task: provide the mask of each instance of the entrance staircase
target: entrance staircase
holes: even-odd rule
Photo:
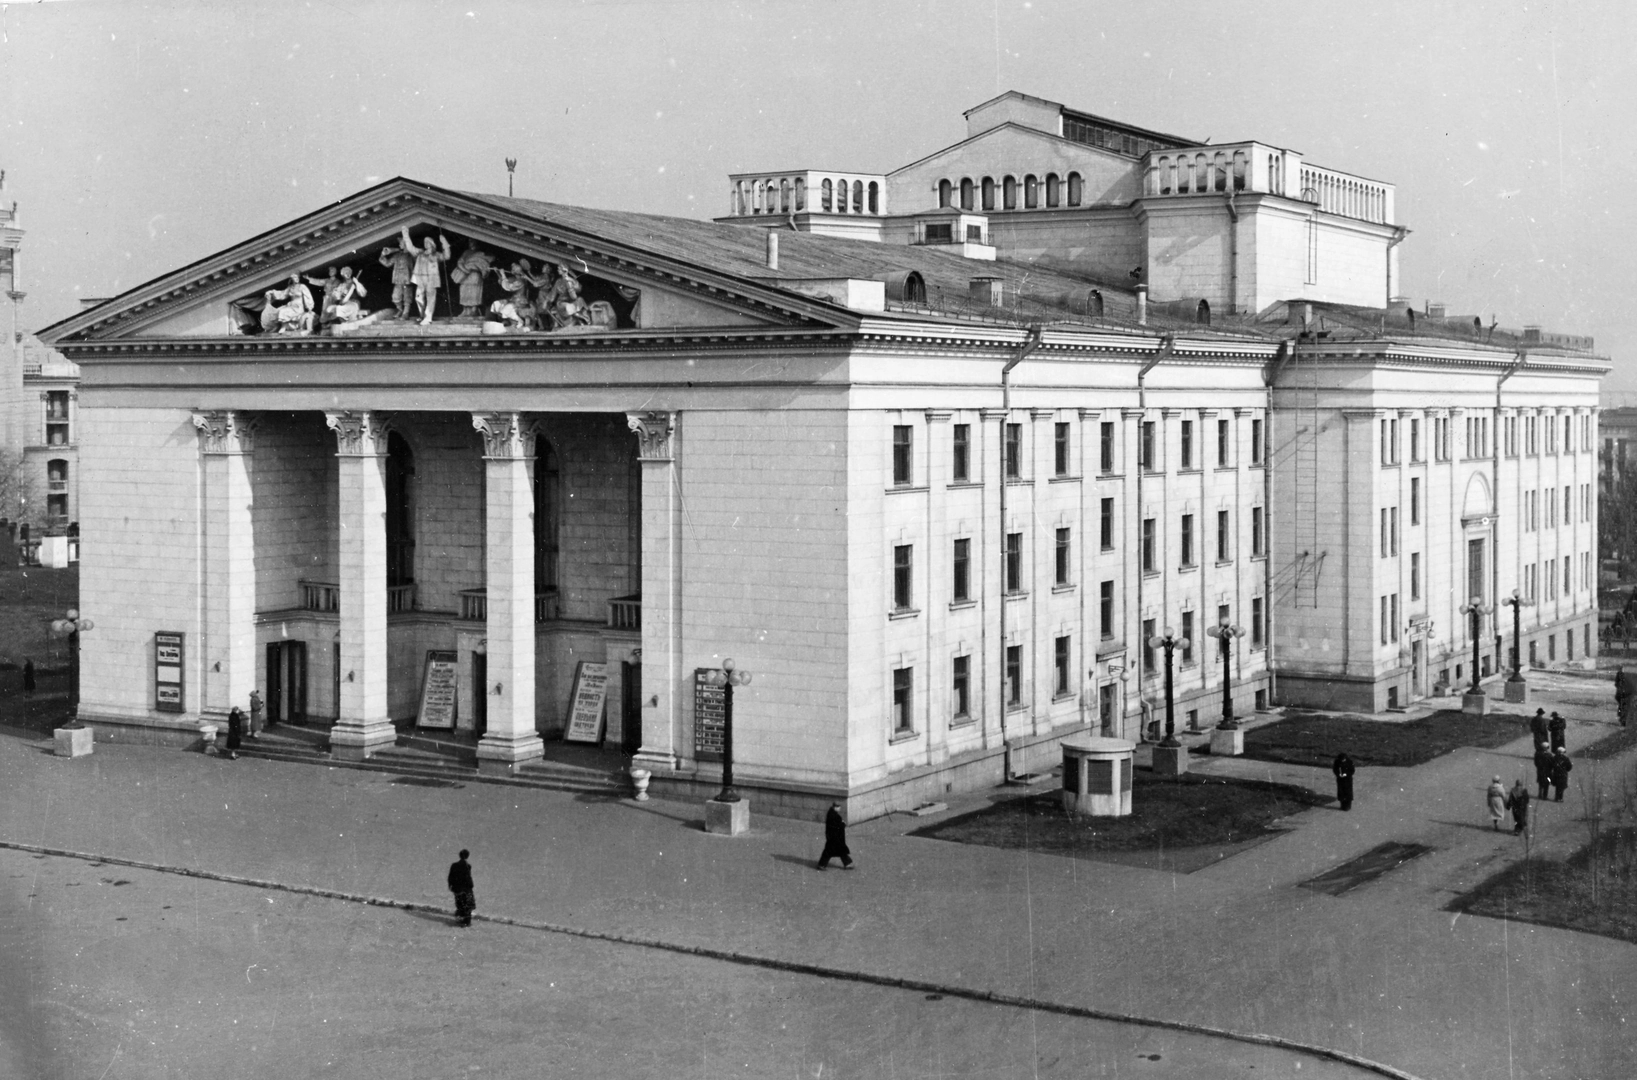
[[[389,773],[433,786],[479,783],[505,784],[618,798],[629,797],[631,790],[621,753],[575,744],[546,742],[546,758],[525,763],[510,773],[480,773],[477,767],[476,739],[462,733],[416,731],[412,724],[400,724],[396,743],[360,761],[338,759],[330,755],[328,729],[281,723],[241,742],[241,757]]]

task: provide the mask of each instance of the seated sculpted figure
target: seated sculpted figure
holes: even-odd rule
[[[266,303],[261,313],[261,322],[264,333],[290,334],[311,334],[314,327],[314,305],[311,293],[298,274],[291,274],[285,288],[268,290],[263,294]]]
[[[589,325],[591,320],[586,302],[581,298],[578,278],[565,266],[559,263],[556,268],[556,279],[549,288],[541,293],[536,305],[549,316],[552,329],[560,329],[568,326]]]
[[[543,284],[544,279],[534,275],[531,262],[526,258],[519,258],[508,270],[496,268],[497,278],[501,286],[508,294],[507,299],[495,301],[489,308],[507,327],[515,329],[534,329],[538,327],[538,316],[535,305],[530,303],[528,296],[530,287]]]

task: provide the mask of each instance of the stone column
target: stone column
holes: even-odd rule
[[[533,469],[537,430],[517,413],[474,413],[473,426],[483,436],[485,451],[486,535],[485,563],[487,658],[485,686],[471,688],[487,698],[487,729],[478,746],[479,769],[509,771],[518,763],[543,757],[543,743],[536,730],[535,703],[536,656],[533,494]]]
[[[256,418],[238,410],[195,411],[193,421],[198,430],[203,461],[202,546],[202,594],[203,608],[201,652],[203,678],[198,705],[201,716],[223,723],[229,710],[236,705],[249,717],[249,696],[256,686],[255,571],[249,469]]]
[[[643,666],[642,741],[632,765],[651,770],[675,770],[681,757],[692,757],[691,753],[678,754],[678,743],[692,690],[691,673],[683,668],[681,633],[681,547],[680,508],[675,461],[675,412],[650,412],[627,414],[628,426],[639,437],[638,458],[642,472],[641,495],[641,627]]]
[[[395,742],[396,734],[389,717],[388,678],[385,495],[386,413],[362,412],[326,412],[327,425],[336,431],[338,441],[340,685],[339,719],[331,732],[331,750],[336,757],[357,760]]]

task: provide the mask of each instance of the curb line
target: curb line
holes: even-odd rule
[[[1360,1056],[1263,1033],[1242,1033],[1190,1022],[1148,1017],[1043,1000],[1004,992],[957,987],[918,979],[895,977],[704,946],[694,946],[520,918],[473,913],[474,920],[595,941],[639,947],[782,972],[925,993],[1079,1018],[1129,1024],[1293,1051],[1355,1067],[1394,1080],[1422,1080],[1416,1075]],[[217,872],[4,840],[0,840],[0,848],[108,864],[282,892],[419,912],[449,914],[444,907],[311,886],[295,885]]]

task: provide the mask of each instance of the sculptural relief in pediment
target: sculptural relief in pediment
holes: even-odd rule
[[[555,263],[426,224],[405,228],[381,246],[362,246],[290,275],[272,287],[229,302],[229,333],[257,336],[363,335],[368,336],[573,333],[592,333],[641,326],[641,289],[594,275],[583,261]]]

